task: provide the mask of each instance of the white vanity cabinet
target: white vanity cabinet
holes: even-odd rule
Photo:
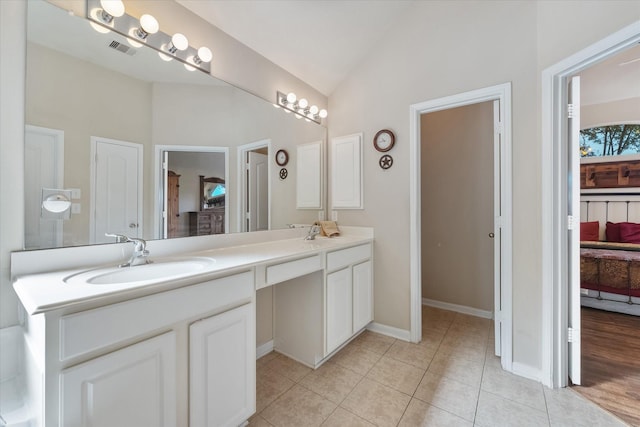
[[[252,415],[255,410],[255,362],[256,358],[255,335],[255,311],[252,304],[245,305],[191,324],[189,333],[190,341],[190,366],[189,370],[190,392],[190,426],[197,427],[238,426]]]
[[[170,332],[151,338],[62,371],[60,378],[61,393],[60,426],[157,426],[168,427],[176,425],[176,342],[175,333]]]
[[[28,329],[44,331],[27,338],[43,349],[44,406],[46,426],[74,427],[79,426],[160,427],[183,426],[238,426],[255,413],[255,281],[252,269],[237,273],[128,300],[86,309],[63,308],[30,317]]]
[[[372,255],[372,247],[370,243],[327,253],[326,280],[326,356],[334,351],[373,320],[373,304]]]

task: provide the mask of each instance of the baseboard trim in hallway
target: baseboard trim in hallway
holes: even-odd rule
[[[471,307],[439,301],[426,298],[422,298],[422,304],[428,306],[443,309],[460,313],[488,319],[493,319],[493,312],[491,311],[483,310]]]

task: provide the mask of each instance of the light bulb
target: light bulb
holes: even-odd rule
[[[194,58],[194,63],[198,65],[203,62],[207,63],[211,61],[212,59],[212,53],[209,48],[205,47],[200,47],[198,50],[197,54]]]
[[[140,26],[135,33],[137,37],[143,40],[150,34],[153,34],[159,31],[159,24],[157,20],[153,16],[148,14],[143,14],[140,19]]]
[[[287,94],[287,101],[292,104],[296,102],[297,98],[297,96],[292,92],[291,92]]]
[[[100,33],[105,34],[109,33],[111,30],[107,28],[103,27],[103,26],[91,21],[89,21],[90,26],[96,31]]]
[[[178,50],[182,51],[188,48],[188,39],[183,34],[179,33],[175,33],[171,39],[171,43],[169,44],[168,51],[173,54]]]
[[[304,116],[302,116],[298,114],[296,114],[295,117],[296,119],[300,119]]]
[[[107,22],[109,22],[115,17],[119,17],[123,15],[125,11],[124,3],[120,0],[100,0],[100,4],[103,10],[106,14],[111,15]]]
[[[298,105],[303,109],[305,109],[308,105],[308,101],[304,98],[303,98],[299,100]]]
[[[128,33],[129,37],[127,37],[127,42],[132,46],[138,48],[143,46],[144,45],[136,41],[138,29],[134,28],[131,28]]]
[[[298,109],[297,112],[299,114],[302,116],[306,115],[305,114],[305,113],[304,109]]]
[[[313,105],[310,108],[310,112],[314,115],[318,113],[319,110],[317,106]]]
[[[165,54],[161,52],[158,52],[159,57],[164,61],[170,61],[173,59],[170,56]]]
[[[322,118],[326,118],[328,115],[328,114],[327,110],[323,109],[322,108],[319,112],[319,116]]]
[[[159,29],[159,24],[157,20],[153,16],[149,14],[143,14],[140,19],[140,23],[143,30],[149,34],[155,34]]]

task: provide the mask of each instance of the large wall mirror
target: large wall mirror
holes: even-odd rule
[[[188,71],[179,61],[163,61],[156,51],[145,46],[133,47],[126,38],[111,32],[104,34],[93,29],[89,22],[43,0],[29,0],[28,5],[28,24],[25,153],[25,250],[115,242],[104,233],[119,233],[151,239],[194,236],[193,218],[206,217],[197,213],[210,211],[202,206],[200,176],[224,182],[216,191],[217,231],[233,232],[283,228],[292,223],[308,224],[318,219],[318,209],[296,209],[296,146],[326,140],[326,128],[317,124],[296,119],[266,101],[200,71]],[[265,218],[252,225],[244,211],[254,208],[247,200],[257,190],[262,196],[260,208]],[[273,158],[274,152],[284,148],[291,156],[285,180]],[[250,160],[263,167],[257,179],[247,179],[245,166]],[[45,197],[51,206],[69,207],[60,212],[48,212],[42,207]]]

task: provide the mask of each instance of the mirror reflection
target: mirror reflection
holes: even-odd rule
[[[326,140],[326,129],[316,124],[296,119],[270,103],[199,71],[188,71],[177,61],[165,62],[151,48],[130,46],[124,37],[114,33],[101,34],[93,30],[86,19],[73,16],[43,0],[28,1],[28,24],[25,159],[25,250],[113,242],[105,233],[114,233],[150,239],[276,228],[283,228],[289,223],[311,223],[318,218],[318,210],[296,209],[295,155],[289,161],[287,178],[283,179],[272,157],[277,150],[284,149],[293,155],[297,145]],[[42,215],[44,189],[63,191],[70,196],[70,206],[64,216]]]

